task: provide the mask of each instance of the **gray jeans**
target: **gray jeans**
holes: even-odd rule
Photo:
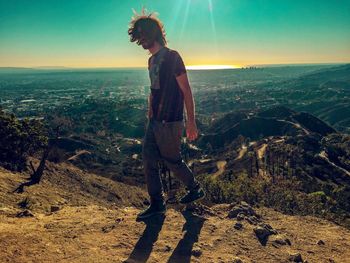
[[[144,139],[143,137],[142,153],[143,163],[148,192],[152,202],[164,199],[163,192],[163,187],[159,173],[158,162],[163,159],[167,166],[179,180],[183,182],[185,186],[189,189],[195,188],[198,184],[192,172],[182,158],[181,153],[181,139],[184,126],[184,121],[164,122],[157,121],[152,118],[148,121]]]

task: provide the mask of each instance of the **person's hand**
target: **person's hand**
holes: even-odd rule
[[[190,121],[186,122],[186,135],[189,141],[191,141],[195,140],[198,136],[198,132],[196,124],[194,121]]]

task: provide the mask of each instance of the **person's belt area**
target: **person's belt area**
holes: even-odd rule
[[[156,119],[152,117],[151,119],[150,117],[150,121],[151,121],[163,124],[163,125],[168,124],[180,122],[183,122],[183,119],[177,120],[170,120],[172,121],[164,120],[156,120]]]

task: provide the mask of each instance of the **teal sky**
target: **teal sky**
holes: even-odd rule
[[[101,1],[83,0],[0,0],[0,66],[25,66],[110,67],[121,67],[146,66],[147,52],[135,44],[129,42],[127,31],[133,8],[139,11],[143,5],[150,11],[159,12],[159,17],[164,23],[167,34],[168,46],[179,51],[187,65],[201,65],[205,64],[234,65],[297,63],[327,63],[350,62],[350,0],[291,0],[177,0],[173,1],[155,0],[151,1],[145,0],[105,0]]]

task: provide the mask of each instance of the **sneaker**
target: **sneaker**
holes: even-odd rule
[[[187,194],[180,199],[179,202],[182,204],[187,204],[197,200],[199,200],[205,197],[205,193],[203,189],[201,187],[197,187],[197,188],[191,190],[187,192]]]
[[[157,202],[155,203],[151,203],[151,205],[143,211],[138,214],[136,219],[137,221],[151,217],[155,215],[164,215],[166,211],[166,207],[165,202]]]

